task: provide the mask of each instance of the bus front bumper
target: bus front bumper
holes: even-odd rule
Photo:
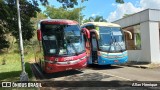
[[[123,64],[127,62],[128,60],[128,56],[122,58],[118,58],[112,59],[106,58],[99,56],[98,59],[98,65],[107,65],[111,64],[109,65],[119,64]]]
[[[70,63],[66,64],[56,64],[46,63],[45,66],[45,70],[43,70],[47,73],[62,72],[60,71],[72,70],[85,68],[87,65],[87,58],[83,59],[85,60],[81,60],[81,61],[74,64]]]

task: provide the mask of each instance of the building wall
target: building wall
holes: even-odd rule
[[[150,37],[149,30],[149,22],[142,22],[144,23],[140,23],[141,37],[141,49],[142,47],[141,56],[141,61],[144,62],[151,62],[151,58],[150,47],[150,39],[149,35]]]
[[[123,18],[112,23],[116,23],[121,25],[122,27],[123,28],[135,25],[140,24],[141,38],[141,50],[128,50],[129,61],[145,62],[154,63],[160,63],[160,42],[159,38],[160,38],[159,34],[159,30],[160,14],[160,10],[147,9],[147,10],[142,11],[138,13],[137,13],[125,18]]]
[[[157,22],[149,22],[149,29],[150,37],[149,35],[150,39],[150,47],[151,61],[153,63],[160,63],[159,53],[160,55],[159,48],[160,48],[159,41],[159,23]]]
[[[141,55],[142,56],[141,54],[142,50],[128,50],[128,57],[129,57],[128,61],[131,62],[129,61],[140,62],[144,62],[140,60],[142,60],[142,59]]]
[[[125,18],[123,18],[113,22],[114,23],[120,24],[122,28],[123,27],[126,27],[138,24],[142,22],[149,21],[149,16],[150,18],[149,14],[149,10],[145,10],[143,11],[142,11],[138,13],[132,15]]]

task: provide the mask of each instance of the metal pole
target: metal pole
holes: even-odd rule
[[[19,34],[19,40],[20,48],[21,58],[22,72],[20,76],[20,81],[28,81],[28,75],[25,71],[25,67],[24,56],[23,41],[22,36],[21,23],[20,15],[19,4],[19,0],[17,0],[17,8],[18,20]]]
[[[80,14],[81,5],[83,0],[81,0],[80,4],[79,13],[79,23],[81,26]]]

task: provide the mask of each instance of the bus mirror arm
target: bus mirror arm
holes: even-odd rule
[[[37,38],[40,42],[42,39],[42,34],[40,29],[38,29],[37,32]]]
[[[90,39],[90,33],[88,29],[84,28],[82,28],[82,31],[87,38]]]
[[[95,30],[96,38],[99,39],[100,39],[99,35],[99,31],[93,29],[94,32]]]
[[[132,39],[132,33],[130,31],[124,30],[123,29],[124,32],[129,34],[129,38]]]

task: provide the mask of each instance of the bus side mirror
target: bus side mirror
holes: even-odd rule
[[[37,38],[40,42],[42,39],[42,35],[41,30],[38,29],[37,32]]]
[[[87,38],[89,39],[90,37],[90,33],[88,29],[84,28],[82,28],[82,31]]]

